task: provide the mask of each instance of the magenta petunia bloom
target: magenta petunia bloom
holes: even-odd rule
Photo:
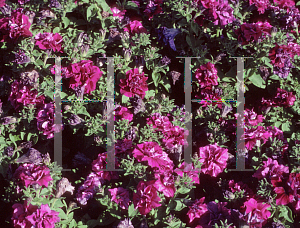
[[[112,14],[113,12],[113,17],[118,18],[121,20],[123,19],[126,12],[126,10],[121,11],[121,9],[120,11],[117,7],[113,7],[112,9],[111,7]]]
[[[146,181],[148,182],[140,181],[137,187],[137,193],[133,193],[133,202],[136,210],[138,208],[140,213],[143,215],[147,215],[151,210],[160,206],[162,205],[159,203],[161,200],[157,193],[157,189],[155,188],[153,184],[154,184],[155,180],[151,180],[153,181]]]
[[[159,113],[154,113],[150,116],[152,117],[147,118],[147,124],[150,125],[150,124],[154,126],[152,127],[156,129],[156,130],[163,131],[166,129],[168,129],[172,128],[173,124],[172,124],[167,116],[163,116]]]
[[[140,21],[134,20],[135,21],[131,21],[123,30],[129,32],[133,37],[136,34],[143,33],[147,33],[147,29],[145,29]]]
[[[262,98],[262,104],[265,104],[269,106],[278,107],[278,106],[287,108],[288,107],[293,106],[297,96],[293,95],[293,92],[288,92],[280,88],[277,88],[277,92],[276,96],[270,99],[268,99]]]
[[[260,14],[264,14],[265,10],[267,10],[270,5],[271,5],[269,0],[249,0],[249,5],[250,5],[254,4],[257,8],[257,9]]]
[[[149,0],[145,10],[144,11],[145,15],[147,15],[150,21],[152,19],[154,15],[159,14],[163,12],[161,6],[159,5],[163,3],[163,0]]]
[[[189,206],[189,210],[187,214],[189,218],[189,222],[191,223],[194,219],[199,218],[204,215],[204,214],[208,212],[207,205],[203,202],[205,201],[205,197],[200,198],[202,199],[196,199],[196,200],[192,206]]]
[[[0,20],[0,42],[6,42],[4,41],[11,42],[16,42],[19,37],[31,37],[32,33],[29,31],[31,23],[30,24],[29,19],[26,15],[22,14],[23,10],[24,9],[20,8],[12,12],[10,17],[5,17],[1,19]]]
[[[53,180],[50,174],[50,169],[46,166],[40,166],[33,164],[28,164],[27,163],[20,165],[16,170],[14,175],[16,179],[20,179],[22,184],[28,187],[29,185],[38,184],[38,185],[48,187],[49,182]]]
[[[116,144],[115,145],[115,150],[116,154],[131,153],[132,149],[132,142],[133,144],[132,140],[126,139],[126,138],[122,140],[118,139]]]
[[[52,103],[46,103],[48,104],[44,104],[43,108],[39,110],[36,118],[37,120],[37,127],[39,131],[43,131],[43,134],[47,136],[47,139],[53,138],[54,136],[54,132],[56,133],[63,130],[64,129],[64,125],[58,126],[55,124],[54,123],[54,112],[55,114],[54,104]]]
[[[125,119],[129,120],[129,122],[133,120],[133,114],[129,111],[127,107],[124,107],[120,106],[115,109],[115,112],[114,121],[116,121],[120,120]]]
[[[276,67],[282,68],[286,66],[287,59],[288,60],[293,60],[295,55],[300,55],[300,47],[298,44],[291,42],[289,42],[288,45],[281,45],[279,46],[276,42],[276,46],[272,48],[269,52],[269,57],[273,65]]]
[[[247,198],[255,196],[254,195],[254,194],[252,190],[248,187],[248,185],[243,183],[242,181],[235,183],[234,180],[229,180],[228,183],[228,185],[232,193],[237,192],[242,192],[240,191],[244,190],[244,193]]]
[[[274,3],[278,5],[278,7],[288,10],[286,11],[288,12],[291,10],[289,9],[295,6],[295,2],[292,0],[274,0]]]
[[[214,8],[210,8],[209,12],[210,10],[211,15],[213,15],[214,21],[213,20],[214,25],[217,25],[224,26],[228,24],[233,22],[235,18],[234,19],[233,10],[226,0],[219,0]]]
[[[270,136],[270,135],[263,126],[258,126],[255,128],[245,128],[245,132],[243,136],[242,137],[244,138],[245,142],[245,146],[247,149],[248,150],[252,150],[253,148],[257,143],[257,141],[259,141],[263,140],[263,144],[266,143],[266,142]]]
[[[251,126],[249,125],[253,126],[257,126],[260,122],[261,124],[265,118],[265,117],[262,116],[264,115],[258,115],[253,109],[252,107],[252,110],[249,110],[248,108],[244,111],[245,123],[246,125]],[[235,114],[236,118],[239,114]]]
[[[42,33],[38,33],[35,37],[36,42],[35,45],[39,46],[39,48],[43,50],[47,50],[51,49],[51,50],[63,53],[62,48],[63,50],[62,46],[63,40],[61,35],[57,33],[54,34],[45,32],[47,33],[40,34]]]
[[[2,7],[6,5],[5,1],[7,0],[0,0],[0,7]]]
[[[134,93],[135,94],[139,95],[143,100],[145,96],[145,92],[148,91],[148,85],[146,81],[149,78],[144,76],[144,72],[141,73],[143,74],[140,74],[138,68],[134,68],[136,69],[132,69],[126,72],[126,79],[120,79],[120,83],[121,82],[119,85],[121,94],[126,96],[129,97],[134,97]]]
[[[265,37],[266,34],[270,35],[272,26],[268,23],[270,22],[258,22],[256,23],[246,23],[242,24],[240,28],[235,31],[235,32],[238,36],[239,41],[243,43],[241,44],[244,45],[251,43],[249,42],[257,42],[259,38],[263,38],[263,32]]]
[[[188,176],[194,181],[194,184],[200,184],[200,180],[199,177],[200,171],[199,169],[195,169],[194,165],[192,163],[185,165],[185,162],[183,162],[180,166],[180,167],[175,169],[174,172],[178,174],[179,176],[183,177],[184,174]],[[189,183],[184,183],[187,184]]]
[[[33,227],[42,228],[55,228],[55,223],[60,221],[60,218],[58,217],[59,213],[50,209],[50,207],[46,204],[42,204],[39,209],[38,209],[33,213],[31,215],[27,216],[27,220],[30,221],[33,226]]]
[[[202,88],[214,85],[218,85],[217,78],[218,80],[217,70],[215,67],[215,65],[210,62],[200,66],[196,71],[195,73],[195,77],[196,77],[200,85],[200,88]]]
[[[171,149],[178,145],[183,145],[187,144],[187,141],[183,138],[190,133],[189,132],[189,131],[182,128],[178,126],[174,126],[172,127],[164,130],[163,133],[164,137],[162,140],[167,148],[170,149]]]
[[[86,179],[84,183],[80,186],[76,195],[76,200],[82,205],[86,205],[88,200],[93,197],[93,196],[99,189],[102,184],[101,185],[102,178],[95,173],[93,172],[91,172]]]
[[[112,199],[111,200],[118,204],[122,209],[126,209],[127,210],[129,206],[130,201],[131,203],[129,196],[129,192],[128,190],[121,187],[116,188],[111,189],[107,190],[109,191],[112,197]]]
[[[36,89],[32,90],[33,87],[29,85],[24,85],[16,80],[12,83],[11,87],[11,91],[10,95],[8,99],[11,103],[15,110],[20,110],[20,109],[23,105],[26,106],[30,104],[41,106],[44,104],[45,97],[43,95],[39,96],[37,96],[38,92]]]
[[[203,107],[207,107],[208,105],[213,104],[215,106],[217,103],[217,107],[221,109],[222,109],[222,104],[221,97],[217,93],[212,90],[212,87],[206,87],[200,90],[200,94],[196,94],[195,97],[197,99],[202,99],[201,102],[199,102]]]
[[[118,179],[119,177],[119,176],[116,172],[112,171],[104,171],[106,168],[107,161],[106,161],[108,153],[107,152],[103,152],[105,153],[98,154],[97,160],[96,158],[92,163],[92,168],[93,172],[94,172],[100,177],[101,177],[102,182],[106,181],[105,180],[109,181],[112,179]],[[117,158],[115,156],[115,164],[118,166]]]
[[[149,166],[160,169],[168,167],[169,168],[173,168],[173,163],[168,156],[168,154],[164,152],[163,151],[159,144],[155,142],[145,142],[141,144],[137,144],[137,148],[136,148],[132,151],[133,155],[139,162],[143,161],[147,161]]]
[[[175,188],[174,181],[174,177],[171,170],[169,169],[167,169],[162,172],[155,173],[156,182],[154,184],[155,188],[160,192],[161,192],[167,197],[173,197],[176,190]]]
[[[248,225],[250,225],[261,228],[262,226],[266,224],[267,220],[271,215],[271,212],[266,209],[272,207],[268,204],[264,204],[256,201],[256,200],[252,198],[250,199],[244,203],[244,205],[246,208],[246,209],[245,213],[247,217],[247,221]]]
[[[96,84],[97,82],[101,77],[103,73],[99,68],[99,67],[93,65],[93,62],[90,60],[82,60],[78,63],[75,63],[68,66],[65,75],[66,78],[70,78],[70,82],[69,84],[70,88],[75,89],[75,87],[81,87],[85,86],[84,94],[89,94],[96,89]]]
[[[228,155],[228,149],[227,149],[220,147],[216,144],[212,145],[209,145],[204,147],[200,147],[199,150],[199,154],[200,160],[199,158],[200,163],[203,163],[201,167],[201,172],[205,174],[209,174],[211,176],[216,177],[218,174],[223,172],[227,165]]]
[[[274,126],[269,126],[266,128],[270,131],[268,132],[272,135],[270,137],[274,139],[275,138],[283,142],[283,146],[281,148],[281,152],[282,150],[281,154],[284,155],[286,152],[288,148],[288,144],[286,139],[284,138],[283,131],[282,131],[278,128]]]
[[[37,211],[38,207],[38,206],[30,204],[28,206],[28,203],[26,199],[23,204],[17,203],[16,203],[11,207],[14,209],[12,218],[11,218],[13,222],[15,228],[23,228],[32,227],[32,223],[26,217]]]

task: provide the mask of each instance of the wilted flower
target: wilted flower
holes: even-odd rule
[[[49,3],[49,7],[51,8],[55,8],[62,9],[62,7],[59,1],[57,0],[50,0]]]
[[[31,23],[30,24],[29,19],[26,15],[22,14],[23,8],[18,8],[20,9],[15,10],[12,12],[10,17],[5,17],[1,19],[0,20],[0,31],[1,33],[0,38],[0,42],[8,41],[11,42],[16,42],[19,37],[28,37],[32,36],[32,34],[29,30]]]
[[[129,192],[128,190],[121,187],[119,187],[117,188],[110,189],[107,191],[109,191],[112,197],[112,199],[111,200],[118,204],[122,209],[126,209],[127,210],[129,206],[130,200],[129,196]]]
[[[55,228],[55,223],[60,221],[60,219],[58,216],[59,212],[54,211],[50,209],[50,207],[46,204],[42,204],[39,209],[38,209],[30,215],[29,215],[25,218],[35,227]]]
[[[196,71],[195,73],[195,77],[196,77],[200,85],[200,88],[204,88],[205,87],[214,85],[218,85],[217,78],[218,80],[217,70],[215,67],[215,65],[210,62],[200,66]]]
[[[142,98],[139,95],[135,94],[134,97],[132,97],[129,99],[131,104],[133,108],[133,113],[136,114],[140,112],[144,112],[145,110],[145,103],[144,103]]]
[[[145,96],[145,92],[148,91],[148,86],[146,80],[149,78],[144,76],[144,72],[143,71],[140,75],[138,68],[134,68],[126,72],[126,79],[120,79],[120,83],[121,82],[119,85],[121,89],[120,90],[121,94],[126,96],[129,97],[133,97],[134,95],[135,94],[139,95],[143,100]]]
[[[64,126],[63,125],[59,126],[56,126],[56,124],[54,124],[54,111],[55,113],[54,104],[52,103],[46,103],[48,104],[44,104],[44,107],[38,111],[37,118],[36,116],[37,122],[37,127],[39,131],[43,131],[43,134],[47,136],[47,139],[53,138],[54,136],[54,132],[56,133],[62,130],[63,130]]]
[[[267,219],[271,216],[271,212],[266,209],[272,206],[268,205],[270,204],[265,204],[257,202],[255,199],[251,198],[249,200],[244,203],[244,204],[246,207],[246,211],[245,213],[247,217],[247,221],[248,225],[254,225],[261,228],[262,226],[266,224]]]
[[[24,52],[25,51],[20,50],[19,51],[15,53],[15,60],[12,62],[16,62],[18,64],[22,64],[27,63],[31,61],[30,58],[31,57],[26,56]]]
[[[149,166],[160,169],[168,167],[169,168],[173,168],[173,163],[168,156],[167,153],[163,152],[162,148],[160,147],[158,143],[154,142],[145,142],[141,144],[137,144],[137,148],[136,148],[132,151],[133,155],[139,162],[143,161],[147,161]]]
[[[132,224],[130,219],[126,218],[124,220],[120,221],[120,222],[117,227],[118,228],[134,228],[134,226]]]
[[[201,170],[201,172],[205,174],[209,174],[211,176],[215,177],[225,169],[227,165],[228,155],[228,149],[227,149],[217,146],[217,144],[213,144],[215,145],[209,145],[204,147],[200,147],[199,150],[199,155],[200,159],[199,162],[202,163]]]
[[[37,165],[41,164],[43,160],[42,155],[39,151],[33,148],[29,148],[27,153],[23,155],[16,160],[17,163],[29,163]]]
[[[16,123],[18,122],[17,118],[12,116],[6,116],[2,118],[1,119],[2,122],[3,120],[2,125],[6,125]]]
[[[38,83],[39,73],[35,70],[31,70],[33,71],[22,72],[20,76],[21,80],[21,83],[25,85],[29,85],[34,87],[36,90],[38,87]]]
[[[153,184],[154,184],[155,180],[151,180],[153,181],[146,181],[148,182],[140,181],[137,187],[137,193],[133,193],[133,202],[136,210],[138,208],[140,213],[143,215],[147,215],[151,210],[157,207],[161,206],[161,204],[159,204],[160,200],[161,200],[157,193],[157,189],[155,188]]]
[[[56,186],[56,194],[55,198],[59,198],[66,192],[70,192],[73,196],[73,192],[75,188],[76,187],[73,187],[67,178],[64,177],[60,180],[59,180]]]
[[[114,121],[116,121],[120,120],[125,119],[129,120],[129,122],[133,120],[133,114],[129,111],[127,107],[119,106],[121,107],[116,108],[114,117]]]
[[[65,76],[66,78],[70,78],[70,82],[69,84],[70,88],[75,89],[75,87],[81,86],[79,87],[85,86],[85,88],[84,93],[88,93],[89,94],[96,89],[96,84],[98,80],[99,80],[103,73],[97,66],[94,66],[92,61],[90,60],[82,60],[78,63],[75,63],[68,66],[65,72]]]
[[[193,205],[189,207],[189,210],[187,214],[189,217],[189,222],[191,223],[194,219],[201,218],[204,214],[208,212],[207,205],[203,202],[205,201],[205,197],[200,198],[202,199],[196,199],[196,200]]]
[[[50,174],[50,169],[46,166],[38,166],[34,164],[23,164],[19,166],[15,172],[14,176],[18,179],[20,179],[23,184],[27,187],[30,185],[37,184],[41,186],[49,187],[48,186],[49,182],[53,180]]]

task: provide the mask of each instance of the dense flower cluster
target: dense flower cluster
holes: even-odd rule
[[[60,219],[58,216],[59,212],[58,212],[51,210],[47,204],[42,204],[40,207],[29,204],[25,199],[24,204],[17,203],[12,206],[14,210],[12,220],[15,228],[21,228],[34,227],[43,228],[41,227],[48,228],[54,228],[56,223],[60,221]]]
[[[35,45],[39,46],[40,49],[45,50],[51,50],[63,53],[62,48],[63,50],[62,46],[63,40],[61,35],[57,33],[56,34],[48,33],[38,33],[35,37],[36,42]]]
[[[296,96],[292,94],[294,93],[292,92],[288,92],[280,88],[277,88],[277,91],[276,96],[275,96],[270,99],[265,99],[263,96],[262,100],[262,104],[263,104],[274,107],[279,107],[277,106],[284,107],[288,107],[293,106],[294,103],[296,99]]]
[[[129,111],[127,107],[119,106],[121,107],[116,108],[115,110],[114,121],[116,121],[124,119],[126,119],[130,121],[128,122],[132,121],[133,117],[133,114]]]
[[[137,20],[134,20],[130,22],[123,30],[129,32],[133,37],[136,34],[143,33],[147,33],[147,31],[143,26],[141,22]]]
[[[138,68],[134,68],[126,72],[126,79],[120,79],[120,83],[121,82],[119,85],[121,94],[126,96],[129,97],[134,97],[134,93],[135,94],[139,95],[143,100],[145,96],[145,92],[148,91],[148,86],[146,80],[149,78],[144,76],[144,72],[140,73]]]
[[[29,29],[31,24],[28,17],[22,13],[24,9],[20,8],[12,12],[10,17],[5,17],[1,19],[0,20],[0,42],[16,42],[19,37],[29,37],[33,36]]]
[[[217,72],[218,74],[216,67],[215,69],[215,65],[210,62],[200,66],[196,71],[195,74],[196,79],[197,79],[200,86],[200,88],[210,87],[210,86],[214,85],[218,85],[218,80],[217,82],[218,77]]]

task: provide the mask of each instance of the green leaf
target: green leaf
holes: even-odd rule
[[[155,96],[155,91],[153,90],[149,90],[145,92],[145,99],[147,99],[151,97],[151,96]]]
[[[160,81],[160,84],[162,84],[168,93],[170,91],[171,85],[169,81],[166,77],[162,77],[164,78]]]
[[[266,87],[265,82],[260,75],[261,74],[254,73],[253,75],[249,77],[249,80],[256,86],[263,89]]]
[[[56,208],[55,211],[59,212],[59,217],[65,220],[69,218],[68,217],[62,209],[58,208]]]
[[[69,23],[70,23],[70,19],[66,17],[63,17],[62,20],[64,24],[64,28],[68,27]]]
[[[91,117],[89,113],[87,111],[85,106],[82,106],[77,112],[77,114],[80,114],[85,115]]]
[[[93,6],[89,6],[87,9],[87,13],[86,18],[87,16],[87,21],[90,21],[90,16],[91,18],[92,12],[94,7]]]
[[[124,95],[122,95],[122,103],[125,104],[129,101],[129,97],[128,97]]]
[[[282,123],[279,121],[277,121],[274,123],[275,127],[279,128]]]
[[[60,32],[60,27],[56,27],[54,28],[52,33],[55,33],[53,34],[58,33]]]
[[[44,62],[40,59],[39,59],[35,61],[35,64],[39,66],[43,66],[44,64]]]
[[[111,11],[109,6],[106,2],[105,0],[96,0],[96,2],[100,5],[103,10],[104,11],[108,12],[112,14],[112,11]]]
[[[175,209],[176,211],[180,211],[187,206],[180,201],[178,200],[174,201],[176,202],[176,206]]]
[[[133,217],[137,215],[137,210],[134,209],[134,204],[131,204],[128,208],[128,215],[129,217]]]
[[[283,123],[282,126],[282,131],[290,131],[290,124],[288,123]]]

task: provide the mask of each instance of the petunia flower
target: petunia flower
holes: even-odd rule
[[[271,212],[266,209],[271,207],[270,205],[266,203],[264,204],[259,202],[252,198],[250,199],[244,203],[244,205],[246,208],[245,214],[247,217],[247,221],[248,225],[250,225],[255,226],[260,228],[264,225],[266,224],[267,220],[271,215]]]
[[[205,197],[200,198],[202,199],[196,199],[196,200],[192,206],[189,206],[189,210],[187,214],[189,218],[189,221],[190,223],[194,221],[194,219],[201,218],[204,214],[208,212],[207,205],[203,202],[205,201]]]
[[[33,213],[31,215],[27,216],[27,220],[30,221],[33,226],[33,227],[42,228],[55,228],[55,223],[60,221],[60,219],[58,216],[59,212],[54,211],[50,209],[50,207],[46,204],[42,204],[39,209],[38,209]]]
[[[121,187],[119,187],[117,188],[110,189],[107,191],[109,191],[112,197],[112,199],[111,200],[118,204],[122,209],[126,209],[127,210],[129,206],[130,200],[129,196],[129,192],[128,190]]]
[[[35,37],[36,42],[35,45],[39,46],[40,49],[45,50],[51,50],[63,53],[62,49],[63,40],[61,35],[57,33],[54,34],[45,32],[46,33],[38,33]]]

